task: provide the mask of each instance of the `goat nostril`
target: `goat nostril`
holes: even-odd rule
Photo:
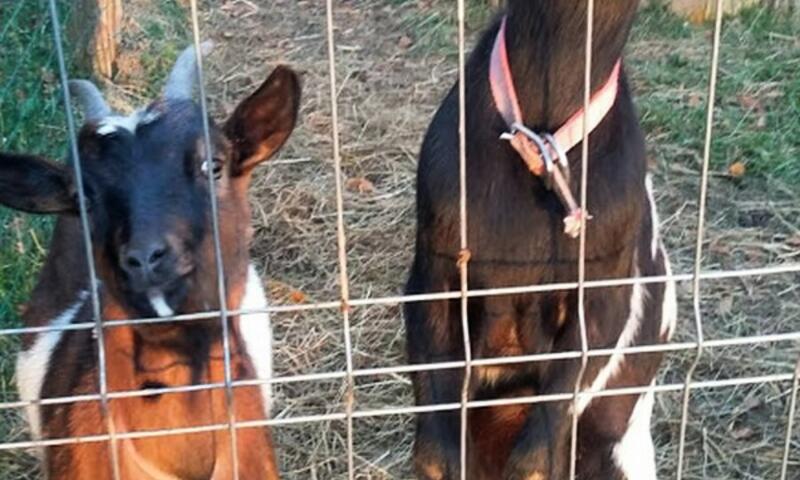
[[[129,256],[126,260],[126,262],[127,266],[134,269],[138,269],[142,267],[142,263],[137,258],[133,256]]]
[[[167,249],[162,247],[163,248],[159,248],[152,252],[148,260],[149,264],[153,265],[157,263],[166,255],[167,251]]]

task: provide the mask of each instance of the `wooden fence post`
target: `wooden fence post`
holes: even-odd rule
[[[117,49],[123,16],[122,0],[74,0],[67,27],[67,34],[74,53],[74,58],[80,69],[89,70],[96,76],[110,78],[114,75],[114,66],[118,53]]]

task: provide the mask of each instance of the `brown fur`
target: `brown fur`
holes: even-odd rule
[[[150,478],[142,469],[140,459],[177,478],[232,478],[231,447],[229,431],[225,429],[211,432],[180,434],[150,438],[117,440],[122,479]],[[228,424],[226,393],[224,387],[210,390],[113,399],[108,402],[115,434]],[[189,386],[195,383],[189,360],[163,344],[144,341],[131,326],[109,328],[105,334],[108,392],[126,392],[138,390],[148,384],[159,384],[171,387]],[[72,479],[111,479],[110,451],[107,441],[53,447],[50,455],[51,465],[59,465],[57,478]],[[237,428],[240,478],[279,478],[269,432],[260,428]],[[66,433],[70,436],[104,435],[106,428],[99,402],[82,402],[69,409],[69,432],[48,431],[46,436],[56,438]],[[264,412],[261,393],[257,386],[234,388],[233,404],[236,422],[264,420]],[[221,384],[225,381],[222,342],[221,337],[212,344],[207,365],[198,383]],[[231,369],[234,380],[241,380],[240,371],[252,376],[249,359],[241,357],[241,340],[237,331],[238,318],[232,321],[231,344]],[[103,317],[111,321],[130,317],[117,304],[106,303]],[[87,375],[81,389],[90,392],[96,391],[96,375]],[[68,469],[64,469],[61,459],[70,459]]]

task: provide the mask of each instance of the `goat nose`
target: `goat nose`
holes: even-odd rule
[[[141,245],[132,245],[127,248],[121,260],[121,266],[124,271],[130,275],[147,277],[162,264],[167,255],[168,251],[167,245],[161,241],[152,241]]]

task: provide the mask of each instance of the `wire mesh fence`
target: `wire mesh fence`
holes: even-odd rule
[[[678,262],[678,274],[648,278],[586,280],[581,273],[574,282],[551,285],[523,285],[504,288],[472,290],[467,283],[469,262],[461,262],[461,290],[452,292],[433,292],[420,295],[400,296],[390,291],[377,294],[359,284],[359,278],[348,271],[348,262],[352,263],[351,233],[347,223],[354,224],[356,243],[371,233],[354,219],[348,210],[347,191],[373,188],[355,173],[360,169],[352,165],[353,157],[375,155],[359,153],[360,137],[353,137],[340,127],[342,121],[352,127],[350,116],[363,117],[356,107],[340,116],[339,109],[346,105],[342,99],[347,88],[364,76],[373,81],[350,56],[360,54],[359,47],[350,42],[355,38],[342,22],[355,13],[345,6],[329,0],[325,4],[307,12],[310,17],[318,16],[311,32],[296,33],[293,37],[301,42],[316,42],[319,46],[319,64],[324,67],[321,81],[318,85],[327,87],[326,94],[317,94],[315,105],[322,107],[328,101],[327,109],[319,108],[328,117],[321,122],[311,121],[309,127],[324,130],[320,135],[331,135],[331,140],[323,145],[331,149],[326,153],[332,181],[326,182],[333,188],[327,223],[329,239],[333,239],[335,255],[330,256],[335,266],[334,283],[319,288],[320,294],[309,300],[296,298],[300,292],[291,291],[288,297],[296,302],[279,303],[258,311],[278,315],[293,316],[296,322],[302,324],[304,315],[325,315],[329,325],[337,325],[337,330],[325,333],[327,351],[321,351],[320,357],[337,357],[319,369],[310,368],[310,363],[292,373],[276,373],[273,377],[248,380],[233,380],[230,363],[230,348],[224,348],[225,379],[222,383],[108,392],[102,377],[96,394],[42,399],[39,405],[52,405],[82,402],[108,402],[117,399],[191,391],[225,389],[228,408],[228,422],[191,427],[130,432],[115,432],[109,421],[106,434],[80,438],[59,438],[40,440],[21,439],[17,432],[4,433],[0,450],[14,452],[25,448],[84,442],[107,442],[111,444],[110,466],[118,465],[117,448],[113,446],[119,440],[175,435],[186,433],[246,429],[263,426],[286,427],[296,425],[299,429],[294,435],[303,435],[303,427],[317,423],[335,423],[344,425],[340,448],[329,455],[338,456],[339,470],[326,470],[321,478],[333,478],[338,475],[354,478],[402,477],[406,474],[389,471],[372,470],[372,460],[358,455],[360,444],[371,442],[370,428],[358,428],[358,422],[397,416],[408,416],[419,413],[450,410],[461,412],[461,465],[466,465],[467,413],[470,409],[498,405],[525,404],[560,401],[578,402],[585,398],[640,393],[674,394],[679,398],[668,411],[671,418],[666,421],[675,432],[668,433],[670,448],[665,450],[676,462],[663,474],[680,478],[703,478],[707,472],[709,458],[716,458],[726,452],[715,451],[705,429],[690,432],[694,403],[703,401],[713,406],[713,401],[705,398],[707,391],[754,386],[775,385],[769,396],[780,400],[781,420],[776,427],[782,430],[779,458],[765,470],[784,478],[792,478],[791,473],[798,463],[796,450],[797,434],[792,431],[797,395],[797,370],[794,359],[798,357],[797,342],[800,338],[800,322],[796,311],[781,311],[766,315],[765,320],[775,315],[787,315],[779,330],[774,330],[758,324],[751,328],[736,329],[733,333],[708,325],[708,304],[703,302],[707,291],[719,288],[739,289],[720,285],[743,284],[745,293],[763,287],[764,278],[779,278],[778,292],[770,301],[780,303],[795,291],[800,267],[793,253],[784,251],[766,260],[761,257],[740,267],[717,263],[710,265],[704,259],[706,250],[720,247],[708,242],[703,232],[707,224],[708,197],[713,171],[714,142],[715,104],[722,99],[715,92],[718,82],[719,69],[724,51],[722,17],[718,15],[714,26],[710,54],[702,63],[695,57],[690,68],[698,69],[711,66],[707,92],[698,99],[690,96],[689,101],[702,103],[705,108],[704,131],[697,184],[697,202],[692,201],[697,213],[695,217],[696,240],[677,247],[688,248],[690,262]],[[467,301],[472,298],[527,293],[577,290],[579,295],[587,289],[624,285],[660,283],[674,281],[691,286],[690,291],[683,290],[684,296],[690,298],[691,314],[681,313],[681,329],[675,341],[667,344],[614,348],[593,348],[587,344],[585,321],[581,322],[583,335],[582,350],[499,358],[471,358]],[[0,41],[20,37],[22,55],[8,58],[15,65],[1,70],[0,85],[3,97],[0,130],[3,134],[3,150],[22,151],[36,150],[58,157],[58,147],[63,148],[64,139],[68,139],[73,158],[78,159],[75,130],[70,109],[58,110],[59,98],[67,78],[75,75],[61,49],[60,43],[62,39],[58,26],[70,13],[66,5],[50,0],[45,7],[27,2],[2,5],[2,18],[6,20],[0,32]],[[572,359],[580,359],[584,367],[589,358],[662,352],[680,356],[675,363],[685,368],[669,368],[656,384],[617,389],[604,389],[600,391],[581,391],[577,384],[574,391],[509,399],[470,399],[467,387],[470,374],[476,367]],[[372,345],[364,327],[375,317],[386,316],[399,323],[396,311],[386,312],[406,302],[422,302],[434,300],[457,300],[461,307],[464,338],[464,360],[427,364],[405,364],[401,355],[380,357],[374,352],[398,345]],[[98,295],[93,293],[94,322],[74,323],[65,327],[39,327],[5,326],[0,332],[0,342],[25,334],[46,332],[54,329],[69,330],[93,330],[102,344],[103,332],[132,325],[147,325],[192,321],[200,319],[220,319],[224,338],[227,346],[229,318],[255,311],[228,310],[225,305],[226,291],[216,212],[214,222],[218,284],[221,303],[219,310],[167,317],[103,321]],[[371,382],[375,378],[401,379],[397,383],[407,386],[406,377],[409,373],[443,369],[463,369],[465,373],[461,401],[453,404],[412,405],[406,392],[403,403],[396,402],[393,395],[389,400],[373,401],[374,392],[380,388],[380,382]],[[461,127],[461,246],[465,251],[470,246],[466,243],[469,213],[466,209],[466,196],[469,188],[464,181],[466,130],[464,126],[465,98],[463,75],[467,48],[467,24],[469,12],[474,6],[459,0],[446,8],[456,9],[455,21],[457,37],[456,68],[449,66],[434,75],[460,79]],[[287,407],[269,419],[237,421],[231,407],[233,389],[264,384],[286,387]],[[706,364],[709,351],[746,347],[757,353],[759,346],[770,346],[768,368],[757,369],[746,375],[725,375]],[[300,405],[290,404],[292,384],[309,385],[310,389],[324,388],[325,382],[331,382],[333,394],[312,399],[316,411],[311,413]],[[19,87],[26,75],[42,79],[50,94],[47,100],[36,96],[33,104],[6,101],[6,95],[20,98]],[[745,443],[756,443],[768,440],[765,434],[757,441],[752,432],[736,424],[740,416],[755,408],[745,406],[743,410],[733,415],[731,424],[724,427],[730,435]],[[787,236],[771,239],[773,243],[782,243],[790,247],[797,230],[797,209],[789,206],[790,217],[778,212],[775,218],[790,230]],[[53,114],[53,134],[47,135],[45,147],[39,142],[41,126],[26,126],[26,122],[39,121],[42,107]],[[240,20],[253,16],[259,19],[259,6],[245,2],[234,2],[227,13]],[[195,47],[206,37],[200,22],[198,7],[193,0],[188,11]],[[291,168],[308,162],[299,146],[286,154],[282,164],[272,168]],[[219,21],[213,7],[209,7],[205,20],[224,36],[236,37],[237,33],[228,31],[229,26],[218,27]],[[722,461],[722,468],[728,467],[728,478],[751,478],[755,473],[739,470],[738,466]],[[203,112],[208,111],[204,85],[216,81],[203,74],[205,70],[200,66],[200,95]],[[19,410],[29,403],[7,398],[0,405],[3,412]],[[588,151],[584,142],[582,170],[584,179],[591,168],[586,161]],[[260,13],[269,17],[280,5],[264,5]],[[28,32],[20,31],[21,18],[28,18],[33,26]],[[228,83],[243,80],[230,71],[223,73]],[[207,123],[205,129],[206,152],[212,152]],[[208,176],[213,206],[215,198],[213,176]],[[296,326],[285,327],[285,337],[297,334]],[[731,361],[731,357],[711,357],[711,363]],[[15,339],[0,344],[4,349],[13,350]],[[790,202],[797,195],[791,191],[780,198]],[[237,452],[236,434],[230,437],[232,451]],[[308,472],[297,468],[292,472],[302,479]],[[690,445],[701,446],[700,453],[687,451]],[[281,452],[281,435],[277,433],[276,449]],[[233,477],[237,476],[238,467],[235,461],[231,466]],[[42,74],[42,65],[50,65],[50,74]],[[6,303],[10,305],[23,299],[9,297]],[[674,209],[676,215],[684,215],[684,206]],[[224,104],[228,97],[223,93],[216,98]],[[574,465],[576,447],[573,441],[571,457]],[[362,134],[370,126],[366,119],[362,124]],[[2,462],[15,462],[11,456],[4,456]],[[587,87],[584,98],[587,104],[591,92]],[[85,227],[87,247],[92,242]],[[577,421],[573,421],[573,439],[576,435]],[[60,105],[69,104],[68,92]],[[694,458],[694,463],[686,465],[686,457]],[[55,39],[54,43],[42,41],[48,36]],[[797,42],[797,37],[790,37],[782,41]],[[591,58],[587,58],[586,70],[590,70]],[[751,111],[755,112],[764,107],[752,106]],[[399,151],[398,156],[409,156],[408,152]],[[376,95],[364,87],[367,96]],[[581,196],[585,207],[585,187]],[[100,357],[97,362],[102,366],[105,361]],[[359,181],[351,184],[347,177]],[[407,421],[403,428],[412,429]],[[306,112],[314,118],[317,112]],[[591,29],[586,41],[591,42]],[[589,0],[590,16],[593,2]],[[305,139],[307,145],[316,141]],[[76,167],[80,169],[80,161],[75,161]],[[767,473],[760,478],[772,478]],[[6,235],[14,229],[6,228]],[[463,476],[468,469],[462,467]],[[37,80],[29,80],[35,86]],[[344,166],[349,159],[349,168]],[[30,277],[24,281],[30,284]],[[666,463],[661,456],[660,463]]]

